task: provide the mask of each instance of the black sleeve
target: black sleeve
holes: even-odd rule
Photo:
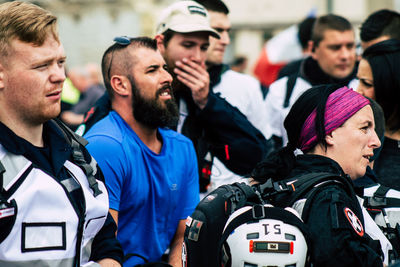
[[[357,201],[350,197],[338,186],[330,186],[319,193],[313,199],[306,222],[310,230],[312,243],[311,250],[311,256],[314,266],[322,266],[326,267],[335,266],[377,266],[382,267],[383,265],[381,248],[377,241],[372,240],[364,231],[364,225],[361,210]]]
[[[78,130],[80,127],[82,132],[79,134],[82,136],[89,131],[90,128],[96,123],[103,118],[108,115],[112,108],[111,105],[111,101],[108,93],[106,91],[96,102],[94,106],[90,107],[89,111],[85,113],[84,118],[84,122],[80,125],[78,126]]]
[[[90,258],[90,260],[94,261],[98,261],[102,259],[109,258],[113,259],[117,261],[122,264],[123,256],[123,251],[121,246],[115,235],[117,228],[116,224],[109,212],[107,218],[103,226],[94,239],[92,245],[92,252]]]
[[[210,143],[210,150],[224,165],[232,171],[240,175],[245,175],[249,174],[259,161],[263,159],[266,154],[267,146],[267,141],[261,132],[255,128],[239,110],[231,105],[224,99],[210,91],[207,104],[205,108],[198,112],[197,116],[204,128],[206,137]]]

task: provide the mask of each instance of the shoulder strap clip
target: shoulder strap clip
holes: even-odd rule
[[[257,219],[256,220],[260,219],[265,218],[265,210],[263,205],[259,204],[252,206],[252,215],[253,219]]]
[[[102,192],[99,188],[98,184],[94,175],[92,166],[85,161],[83,154],[81,150],[78,142],[73,139],[71,139],[71,143],[73,150],[73,157],[76,162],[82,169],[87,177],[88,182],[90,187],[93,191],[94,198],[95,197],[96,197],[102,193]]]

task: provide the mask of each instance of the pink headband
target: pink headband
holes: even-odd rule
[[[367,99],[358,93],[350,89],[345,86],[336,90],[331,94],[329,96],[327,100],[324,119],[325,121],[325,130],[326,134],[330,134],[334,130],[339,127],[359,110],[370,103]],[[307,118],[303,125],[299,142],[300,146],[299,147],[304,153],[315,146],[317,142],[317,135],[315,122],[316,118],[316,109],[311,113]]]

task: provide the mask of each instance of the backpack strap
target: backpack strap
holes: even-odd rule
[[[246,204],[250,199],[254,199],[257,195],[255,191],[254,191],[252,187],[244,183],[239,183],[237,182],[231,185],[221,185],[226,188],[228,192],[223,195],[223,198],[227,200],[225,206],[225,214],[228,215],[232,214],[235,211],[239,208],[240,208],[246,205]],[[236,190],[239,188],[241,190]]]
[[[250,208],[250,209],[243,213],[238,216],[229,223],[224,230],[221,239],[221,246],[232,232],[235,229],[239,226],[247,222],[257,221],[265,218],[278,220],[289,223],[297,227],[308,237],[308,231],[303,222],[303,221],[291,212],[278,207],[267,207],[260,204],[256,204]]]
[[[61,131],[64,135],[66,139],[70,144],[73,150],[73,154],[72,154],[74,161],[82,170],[85,174],[89,183],[89,185],[93,192],[94,197],[96,197],[102,193],[98,186],[97,180],[94,176],[97,171],[96,163],[91,156],[89,164],[85,159],[81,146],[86,146],[88,143],[88,141],[74,132],[58,119],[54,119],[55,124]]]
[[[274,181],[272,178],[268,179],[265,183],[257,186],[258,190],[261,192],[263,199],[270,199],[275,196],[284,193],[291,193],[291,199],[286,206],[291,206],[298,200],[314,188],[324,185],[335,183],[344,184],[345,188],[348,193],[354,193],[354,190],[352,186],[349,181],[345,178],[336,174],[324,172],[308,173],[290,179],[278,181]]]
[[[0,200],[4,199],[3,198],[3,194],[2,194],[4,189],[3,188],[3,178],[4,178],[3,176],[5,172],[5,168],[1,161],[0,162]]]
[[[284,109],[285,108],[289,107],[289,104],[291,96],[293,92],[294,86],[295,86],[298,75],[299,74],[295,73],[289,76],[288,77],[286,89],[286,93],[283,105]]]
[[[55,124],[62,132],[65,136],[67,141],[70,143],[71,143],[71,139],[73,139],[77,142],[83,146],[86,146],[88,143],[88,141],[81,136],[77,134],[73,131],[59,119],[57,118],[52,120]]]
[[[400,225],[396,221],[396,224],[393,228],[390,223],[389,217],[385,209],[388,208],[400,208],[400,199],[387,197],[387,193],[391,188],[383,185],[379,185],[379,186],[372,196],[364,196],[364,207],[370,212],[377,213],[375,212],[381,213],[384,222],[386,226],[379,226],[382,231],[393,246],[394,250],[390,256],[396,259],[399,259],[400,251]]]
[[[376,191],[375,190],[374,197],[379,197],[383,198],[387,196],[386,195],[390,189],[389,187],[382,185],[380,185]]]
[[[319,172],[317,173],[308,173],[289,179],[275,182],[271,179],[259,187],[262,192],[263,199],[268,199],[275,205],[283,207],[293,207],[296,201],[305,198],[306,200],[302,209],[301,216],[304,221],[307,221],[309,210],[309,206],[313,203],[312,199],[327,185],[337,184],[342,186],[350,196],[356,195],[350,182],[346,178],[336,174],[325,172]]]
[[[355,193],[352,184],[346,178],[336,174],[325,172],[321,172],[317,173],[309,173],[299,176],[291,185],[293,189],[293,195],[292,193],[293,198],[291,201],[290,206],[292,206],[296,201],[305,196],[312,193],[311,191],[317,188],[321,188],[329,184],[338,184],[344,187],[344,188],[349,195],[355,195]]]
[[[368,208],[369,209],[374,209],[393,208],[399,208],[400,206],[400,199],[396,198],[387,197],[387,193],[391,188],[388,187],[383,185],[380,185],[371,197],[365,196],[363,197],[365,201],[364,202],[364,207]]]

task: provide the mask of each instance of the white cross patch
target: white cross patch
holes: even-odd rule
[[[346,217],[352,226],[355,231],[359,236],[363,236],[364,234],[364,230],[361,222],[358,218],[354,213],[354,212],[347,207],[344,210]]]

